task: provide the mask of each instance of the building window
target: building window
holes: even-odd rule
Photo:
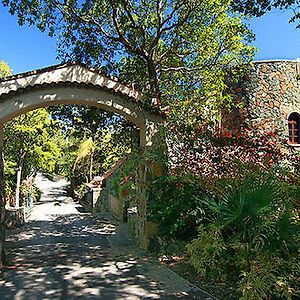
[[[289,138],[289,142],[292,144],[300,144],[299,134],[300,124],[300,114],[295,112],[294,112],[292,113],[291,113],[288,119]]]

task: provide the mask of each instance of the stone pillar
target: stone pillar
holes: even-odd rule
[[[158,131],[158,124],[155,123],[150,121],[146,121],[146,123],[141,126],[140,127],[140,146],[142,147],[151,146],[153,143],[153,139],[155,135]]]
[[[160,124],[149,121],[147,121],[144,128],[141,128],[140,136],[141,146],[145,148],[146,156],[150,154],[149,161],[141,161],[140,164],[136,180],[138,187],[136,191],[136,212],[131,215],[131,221],[135,223],[134,225],[130,224],[133,229],[130,235],[134,235],[139,245],[144,249],[148,249],[149,245],[149,240],[154,237],[157,232],[155,229],[156,225],[147,220],[149,199],[149,190],[152,182],[166,172],[165,165],[167,157],[167,150],[166,137],[164,131],[159,128]]]
[[[4,164],[3,153],[4,139],[3,126],[4,125],[0,124],[0,266],[4,263],[5,259],[4,245],[5,243],[5,199],[4,180]]]
[[[146,125],[142,125],[144,126],[140,126],[140,131],[139,146],[144,147],[146,147],[147,143],[146,138]]]

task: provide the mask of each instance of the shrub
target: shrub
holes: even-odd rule
[[[266,299],[273,295],[273,297],[284,297],[288,299],[298,293],[297,289],[298,281],[297,271],[299,251],[300,231],[297,210],[293,203],[293,195],[288,185],[281,182],[272,176],[262,174],[258,176],[251,176],[245,179],[239,187],[232,185],[232,190],[225,195],[218,198],[213,198],[206,203],[213,217],[211,223],[199,227],[199,236],[187,247],[191,262],[198,273],[217,279],[222,275],[239,278],[239,291],[244,299]]]
[[[253,129],[244,129],[244,133],[235,135],[227,133],[220,133],[199,129],[185,129],[182,130],[178,129],[170,134],[169,142],[170,154],[171,168],[173,173],[178,174],[182,174],[191,173],[195,175],[210,178],[228,178],[245,177],[250,174],[262,170],[267,170],[278,163],[282,157],[280,150],[276,143],[276,136],[272,131],[267,134],[263,134]]]
[[[160,231],[163,235],[175,237],[186,240],[196,236],[198,226],[202,223],[206,222],[205,202],[207,196],[205,191],[195,184],[192,177],[187,176],[183,177],[179,176],[162,176],[152,183],[149,200],[149,218],[159,223],[160,225]]]
[[[39,201],[41,197],[42,193],[42,191],[38,188],[36,186],[32,180],[27,180],[22,182],[20,189],[20,198],[22,203],[27,196],[28,198],[28,195],[31,195],[33,199],[33,201]]]
[[[300,239],[299,216],[300,191],[299,186],[299,161],[297,152],[293,154],[292,164],[285,166],[281,163],[282,155],[276,143],[275,133],[261,134],[253,130],[245,130],[245,134],[235,135],[214,133],[202,130],[174,127],[174,132],[170,133],[169,147],[171,148],[169,168],[169,175],[160,178],[153,183],[150,192],[150,217],[160,224],[161,233],[168,237],[174,237],[191,240],[187,246],[187,252],[191,263],[198,273],[213,280],[227,280],[239,283],[238,292],[242,299],[290,299],[299,293],[299,243]],[[198,227],[198,238],[194,234]]]
[[[205,276],[207,275],[214,278],[219,278],[226,272],[223,268],[224,266],[222,262],[223,258],[226,253],[226,246],[223,240],[220,230],[217,228],[206,228],[202,225],[200,225],[198,233],[199,234],[198,238],[193,240],[187,247],[187,252],[190,258],[191,263],[195,269],[200,275]]]

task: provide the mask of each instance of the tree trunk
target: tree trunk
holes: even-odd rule
[[[0,125],[0,266],[2,266],[5,262],[5,198],[4,179],[4,169],[3,148],[3,125]]]
[[[23,166],[19,165],[17,173],[16,189],[15,198],[15,207],[18,208],[19,208],[20,204],[20,191],[21,179],[22,171],[22,167]]]
[[[148,76],[149,74],[150,83],[152,91],[154,93],[153,97],[154,95],[156,98],[160,91],[159,85],[158,78],[156,70],[155,64],[152,58],[148,58],[147,62]]]
[[[16,189],[15,198],[16,201],[15,206],[17,208],[19,208],[20,204],[20,190],[22,174],[23,165],[26,154],[26,152],[22,153],[23,151],[21,150],[20,158],[17,173]]]
[[[90,158],[90,163],[89,178],[91,182],[93,178],[93,165],[94,151],[92,151]]]

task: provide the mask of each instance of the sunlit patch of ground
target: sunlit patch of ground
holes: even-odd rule
[[[65,195],[66,182],[52,182],[40,176],[38,185],[43,188],[44,193],[40,201],[35,207],[29,221],[20,233],[12,236],[8,239],[9,263],[2,271],[0,279],[0,299],[110,299],[209,299],[213,299],[164,267],[154,263],[144,255],[140,255],[121,232],[117,224],[106,219],[94,219],[89,214],[81,213],[75,208],[79,205]]]

